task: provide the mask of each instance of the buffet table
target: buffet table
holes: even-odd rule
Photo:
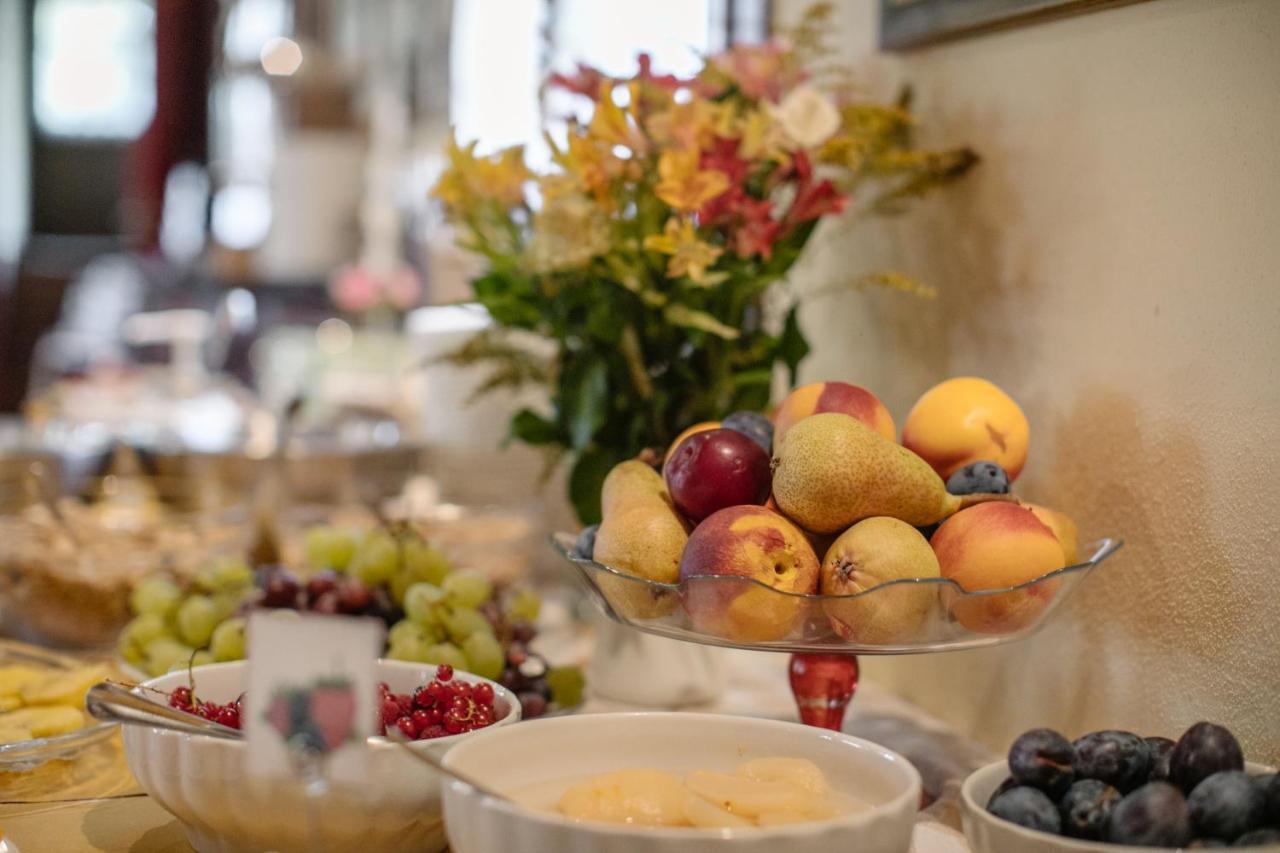
[[[119,735],[70,761],[52,762],[27,773],[4,775],[0,803],[0,828],[25,853],[98,853],[187,853],[191,850],[179,823],[137,787],[124,762]],[[925,712],[867,681],[860,685],[846,721],[845,730],[880,742],[906,755],[916,764],[936,801],[921,813],[915,848],[918,853],[948,853],[968,850],[958,832],[959,822],[953,788],[967,771],[991,759],[983,749],[963,740]],[[724,658],[731,674],[728,690],[715,702],[696,710],[795,719],[795,709],[785,683],[786,656],[727,650]],[[628,710],[629,706],[600,699],[589,699],[581,713]]]

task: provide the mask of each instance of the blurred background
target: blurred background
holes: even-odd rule
[[[453,499],[470,503],[537,501],[541,460],[527,451],[499,450],[511,408],[537,401],[494,398],[465,406],[481,377],[432,362],[489,324],[482,310],[467,304],[469,266],[427,193],[441,170],[450,127],[485,150],[526,143],[534,165],[549,158],[542,134],[563,126],[573,103],[539,87],[546,75],[588,61],[611,73],[630,74],[638,51],[651,53],[655,70],[685,75],[698,67],[698,54],[766,35],[771,17],[766,0],[662,0],[605,4],[584,0],[22,0],[0,4],[0,234],[0,407],[5,445],[54,453],[65,485],[107,469],[112,447],[139,450],[144,467],[191,454],[263,458],[288,445],[290,454],[413,451],[414,465],[384,461],[396,474],[425,473]],[[372,280],[386,284],[384,299],[371,294]]]

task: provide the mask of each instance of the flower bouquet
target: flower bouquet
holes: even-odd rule
[[[786,36],[758,45],[739,45],[709,58],[691,80],[656,73],[642,55],[635,76],[618,79],[581,64],[573,74],[553,75],[547,84],[582,98],[590,113],[568,122],[562,135],[546,134],[553,166],[537,174],[527,167],[521,147],[481,156],[474,143],[450,145],[447,168],[434,190],[466,248],[482,255],[487,268],[473,282],[475,298],[489,310],[499,330],[474,339],[448,357],[457,364],[487,363],[495,367],[482,392],[537,382],[551,386],[552,412],[520,411],[510,424],[513,438],[548,449],[554,458],[570,453],[569,497],[584,524],[598,520],[600,484],[612,465],[649,447],[665,447],[684,425],[767,406],[776,365],[785,365],[792,377],[809,348],[797,321],[797,299],[778,287],[821,222],[857,204],[862,213],[895,213],[909,200],[966,172],[978,159],[966,148],[931,152],[914,147],[908,95],[889,105],[859,98],[846,70],[831,62],[822,35],[830,9],[815,5]],[[503,333],[512,328],[555,340],[554,363],[541,363]],[[840,285],[875,281],[909,291],[925,291],[905,274],[883,273]]]

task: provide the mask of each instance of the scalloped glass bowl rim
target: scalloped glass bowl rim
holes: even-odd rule
[[[552,545],[569,561],[597,572],[613,575],[621,579],[655,589],[680,594],[690,582],[713,582],[754,585],[775,595],[815,602],[840,601],[851,601],[890,587],[931,585],[950,588],[962,596],[976,598],[1000,595],[1030,588],[1050,580],[1092,569],[1123,546],[1123,538],[1102,538],[1087,544],[1091,555],[1086,561],[1061,568],[1013,586],[993,589],[968,590],[951,578],[909,578],[887,581],[860,592],[840,595],[795,593],[778,589],[753,578],[740,575],[693,575],[674,583],[664,583],[625,573],[576,554],[572,548],[576,537],[567,533],[554,533],[551,537]]]
[[[65,757],[71,753],[94,744],[108,737],[119,724],[95,720],[91,725],[63,734],[5,744],[0,744],[0,772],[11,769],[10,765],[21,765],[20,770],[50,760]],[[0,662],[20,663],[22,658],[39,665],[68,669],[83,665],[83,662],[69,656],[5,638],[0,640]]]

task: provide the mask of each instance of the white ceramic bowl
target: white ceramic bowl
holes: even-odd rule
[[[637,827],[573,821],[555,814],[485,797],[467,785],[451,780],[444,783],[445,814],[452,853],[720,853],[730,850],[740,853],[829,853],[855,850],[859,853],[907,853],[922,787],[918,772],[905,758],[875,744],[841,733],[780,721],[712,714],[655,712],[583,715],[526,722],[515,728],[477,733],[451,750],[444,760],[503,794],[550,782],[552,803],[561,788],[590,775],[630,768],[656,768],[681,774],[698,769],[729,771],[752,757],[785,756],[811,760],[823,770],[832,789],[868,802],[870,809],[834,819],[766,828],[711,830]]]
[[[966,837],[974,853],[1139,853],[1143,850],[1168,849],[1164,848],[1143,848],[1082,840],[1035,831],[999,818],[987,811],[986,805],[991,796],[1009,774],[1007,762],[999,761],[978,769],[968,776],[962,786],[963,822]],[[1259,853],[1275,853],[1280,850],[1280,844],[1246,848]],[[1269,772],[1271,768],[1247,762],[1246,770],[1251,773]]]
[[[268,849],[282,853],[309,853],[318,848],[309,834],[308,805],[301,785],[246,776],[243,765],[245,743],[126,724],[123,731],[127,763],[144,791],[183,823],[190,843],[200,853],[259,853]],[[445,843],[438,772],[402,753],[400,746],[384,741],[374,741],[362,779],[331,780],[330,790],[313,814],[318,832],[314,840],[325,849],[371,853],[443,850]],[[247,669],[243,661],[198,667],[193,671],[199,695],[214,702],[231,702],[242,692]],[[376,680],[387,682],[394,692],[406,692],[434,678],[434,665],[379,660]],[[495,693],[495,708],[505,704],[509,712],[493,725],[494,730],[518,721],[521,708],[512,693],[490,681]],[[418,742],[413,748],[440,754],[475,733]],[[169,692],[188,681],[184,670],[147,681],[143,686]],[[475,683],[486,680],[458,671],[454,679]]]

